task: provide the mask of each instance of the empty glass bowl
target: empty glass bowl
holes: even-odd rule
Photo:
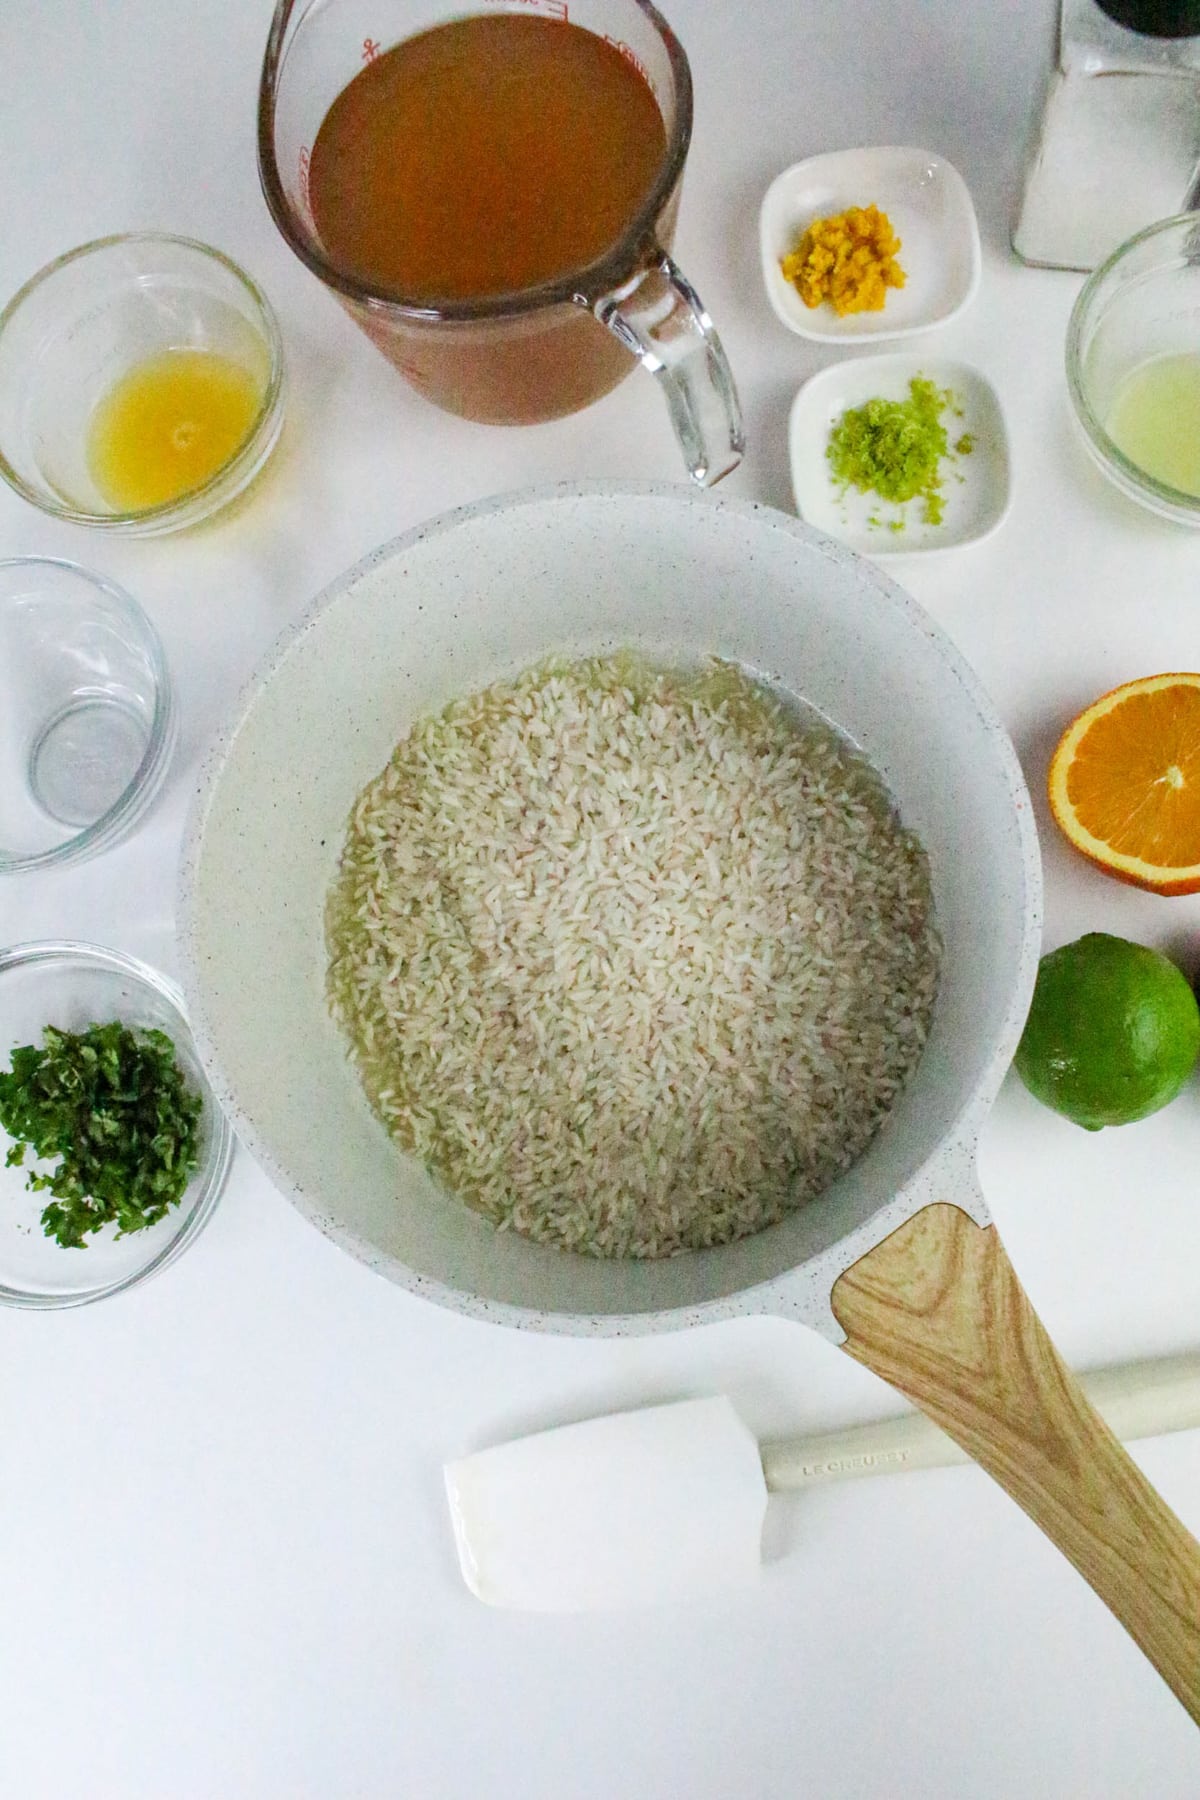
[[[149,535],[191,524],[216,511],[247,487],[264,465],[280,434],[283,405],[283,347],[274,314],[257,285],[228,257],[196,241],[164,234],[142,233],[99,239],[58,258],[29,281],[0,314],[0,474],[23,497],[53,516],[120,532]],[[204,352],[249,392],[223,463],[178,495],[123,508],[97,486],[92,450],[95,412],[134,372],[154,369],[169,352]],[[197,419],[184,417],[180,429],[195,439]],[[162,407],[162,386],[147,404]],[[147,430],[147,412],[141,412],[137,426]]]
[[[182,997],[172,983],[140,961],[115,951],[69,941],[23,945],[0,953],[0,1069],[9,1069],[13,1050],[28,1043],[39,1047],[46,1024],[75,1032],[116,1020],[133,1027],[162,1029],[172,1040],[180,1072],[202,1101],[198,1167],[180,1201],[157,1223],[118,1238],[115,1224],[105,1225],[77,1248],[65,1248],[44,1234],[40,1217],[48,1195],[27,1189],[25,1168],[5,1166],[8,1138],[0,1127],[0,1303],[40,1309],[81,1305],[117,1293],[150,1277],[173,1261],[197,1236],[217,1205],[231,1162],[234,1135],[209,1090],[184,1013]]]
[[[1103,473],[1125,494],[1165,519],[1200,527],[1200,211],[1160,221],[1131,238],[1093,272],[1080,291],[1068,327],[1066,357],[1067,382],[1074,412],[1086,449]]]
[[[114,584],[70,562],[45,558],[0,560],[0,875],[75,862],[110,846],[133,827],[161,785],[175,740],[175,713],[166,661],[156,632],[138,604]]]

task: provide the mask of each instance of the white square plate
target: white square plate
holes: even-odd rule
[[[987,379],[969,364],[910,352],[844,361],[819,372],[801,387],[790,410],[789,450],[796,509],[804,520],[876,560],[957,547],[984,539],[998,529],[1009,509],[1011,482],[1008,434],[999,398]],[[924,501],[915,498],[901,509],[871,493],[861,494],[852,488],[842,493],[832,477],[826,452],[832,429],[846,411],[874,397],[905,401],[912,378],[922,375],[953,394],[962,416],[944,416],[951,446],[965,433],[974,441],[970,454],[946,456],[943,475],[944,518],[938,526],[923,522]],[[889,528],[903,511],[903,531]]]
[[[979,231],[973,204],[963,179],[946,159],[915,147],[868,147],[820,155],[798,163],[781,173],[767,191],[760,213],[760,241],[764,282],[773,308],[784,324],[799,335],[818,341],[886,340],[908,337],[953,318],[971,301],[979,285],[981,262]],[[902,245],[897,260],[907,276],[904,288],[889,291],[882,311],[838,316],[829,303],[809,309],[779,267],[813,220],[872,203],[886,213]]]

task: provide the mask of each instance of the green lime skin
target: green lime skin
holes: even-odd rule
[[[1188,981],[1174,964],[1155,950],[1105,933],[1089,933],[1041,959],[1030,1013],[1014,1060],[1017,1071],[1034,1097],[1088,1130],[1131,1123],[1154,1113],[1175,1098],[1193,1071],[1200,1051],[1200,1009]]]

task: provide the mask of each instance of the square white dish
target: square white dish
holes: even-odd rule
[[[764,283],[775,313],[789,329],[809,339],[826,342],[903,339],[951,320],[968,305],[980,285],[981,253],[977,220],[969,192],[957,170],[941,156],[918,148],[885,146],[826,153],[798,162],[780,174],[767,190],[760,212],[760,243]],[[903,288],[888,291],[884,310],[838,316],[829,303],[809,309],[779,267],[813,220],[872,203],[887,214],[902,245],[897,259],[907,278]]]
[[[1000,401],[991,383],[978,370],[964,362],[907,352],[840,362],[811,377],[798,391],[789,417],[789,454],[797,512],[804,520],[876,560],[959,547],[986,538],[999,528],[1010,507],[1011,471],[1008,431]],[[949,454],[944,461],[942,523],[933,526],[923,521],[924,502],[918,497],[900,508],[873,493],[841,492],[831,472],[826,452],[832,429],[845,412],[876,397],[901,401],[909,398],[909,382],[922,375],[953,394],[958,412],[944,418],[951,447],[966,433],[974,443],[969,454]],[[903,531],[889,528],[903,510]]]

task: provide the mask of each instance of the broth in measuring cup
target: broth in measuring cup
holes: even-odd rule
[[[631,60],[597,34],[563,21],[502,13],[461,18],[433,27],[376,56],[335,99],[316,137],[309,170],[309,196],[316,230],[333,264],[365,284],[413,303],[445,304],[518,293],[584,269],[613,247],[651,192],[667,151],[666,129],[653,92]]]
[[[697,292],[670,255],[692,122],[692,81],[683,48],[651,0],[569,0],[532,0],[507,0],[463,14],[455,0],[371,0],[372,36],[359,38],[364,16],[356,0],[276,0],[259,91],[258,152],[264,195],[284,238],[410,384],[434,404],[468,419],[518,425],[562,417],[605,395],[639,364],[658,380],[690,477],[707,486],[740,461],[744,436],[735,383],[716,330]]]

